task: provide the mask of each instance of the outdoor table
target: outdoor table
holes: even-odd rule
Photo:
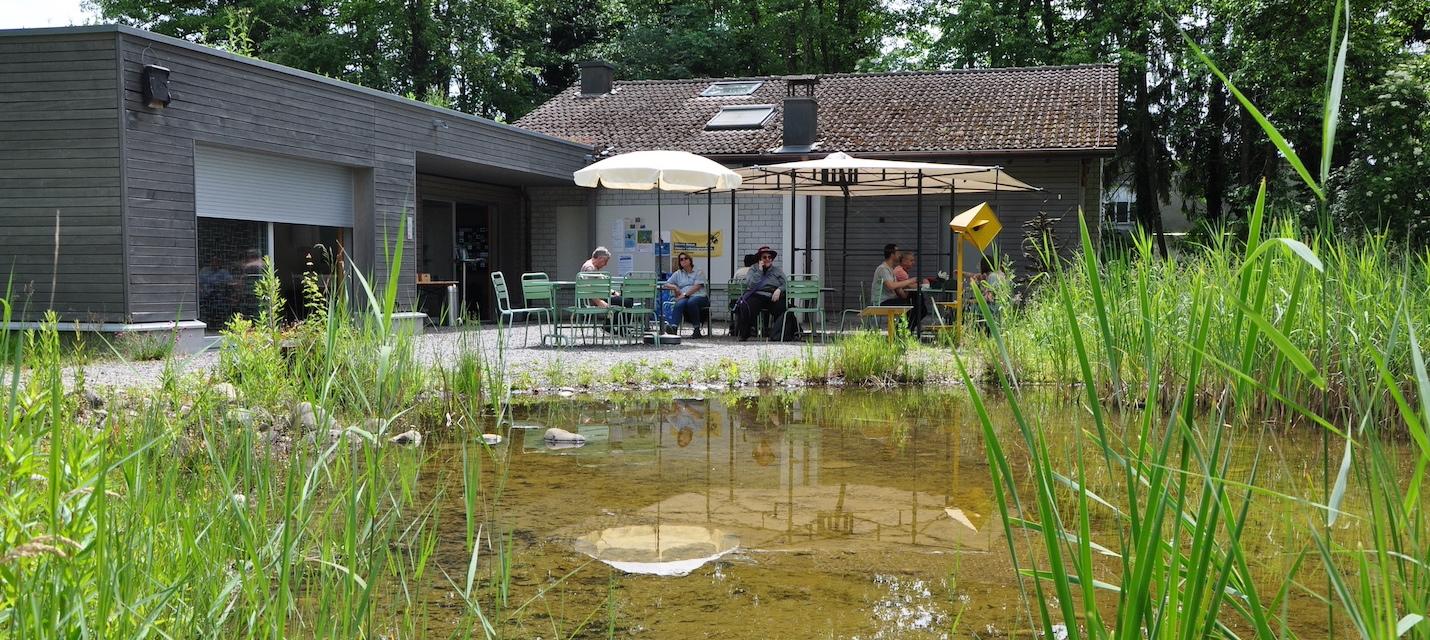
[[[872,317],[883,316],[886,320],[887,324],[888,340],[892,344],[895,338],[895,318],[902,316],[910,310],[911,307],[890,305],[872,305],[864,308],[861,312],[861,316]]]

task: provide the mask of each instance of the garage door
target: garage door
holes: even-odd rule
[[[354,227],[353,172],[344,166],[209,146],[195,146],[195,193],[197,215],[203,217],[347,228]]]

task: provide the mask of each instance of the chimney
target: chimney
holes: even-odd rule
[[[597,96],[612,93],[614,69],[611,64],[601,60],[593,60],[579,63],[581,87],[581,96]]]
[[[814,149],[818,135],[817,103],[814,94],[814,89],[818,81],[817,75],[787,76],[787,94],[783,102],[783,145],[780,152],[808,152]]]

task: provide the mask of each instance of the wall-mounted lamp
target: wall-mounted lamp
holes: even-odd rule
[[[142,95],[145,106],[155,109],[161,109],[167,106],[171,101],[171,97],[169,89],[169,80],[170,70],[165,67],[154,65],[144,65],[141,77]]]
[[[449,128],[449,125],[446,121],[439,118],[434,118],[432,122],[433,128],[439,130],[445,130]]]

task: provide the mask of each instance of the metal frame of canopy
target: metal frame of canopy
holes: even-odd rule
[[[736,171],[743,177],[739,191],[788,191],[791,195],[790,223],[791,261],[800,249],[795,242],[796,206],[798,195],[843,195],[843,245],[847,249],[841,253],[841,274],[847,273],[848,204],[850,196],[916,195],[916,255],[923,255],[923,197],[925,192],[949,192],[952,210],[957,193],[994,192],[995,202],[1000,191],[1026,192],[1040,190],[1006,174],[1001,166],[988,166],[892,161],[855,157],[835,151],[822,159],[746,167]],[[812,268],[812,249],[806,245],[803,249],[807,271]],[[811,227],[812,216],[806,207],[806,231]],[[922,281],[922,261],[916,269],[915,277]],[[845,290],[840,288],[840,307],[845,307]]]

